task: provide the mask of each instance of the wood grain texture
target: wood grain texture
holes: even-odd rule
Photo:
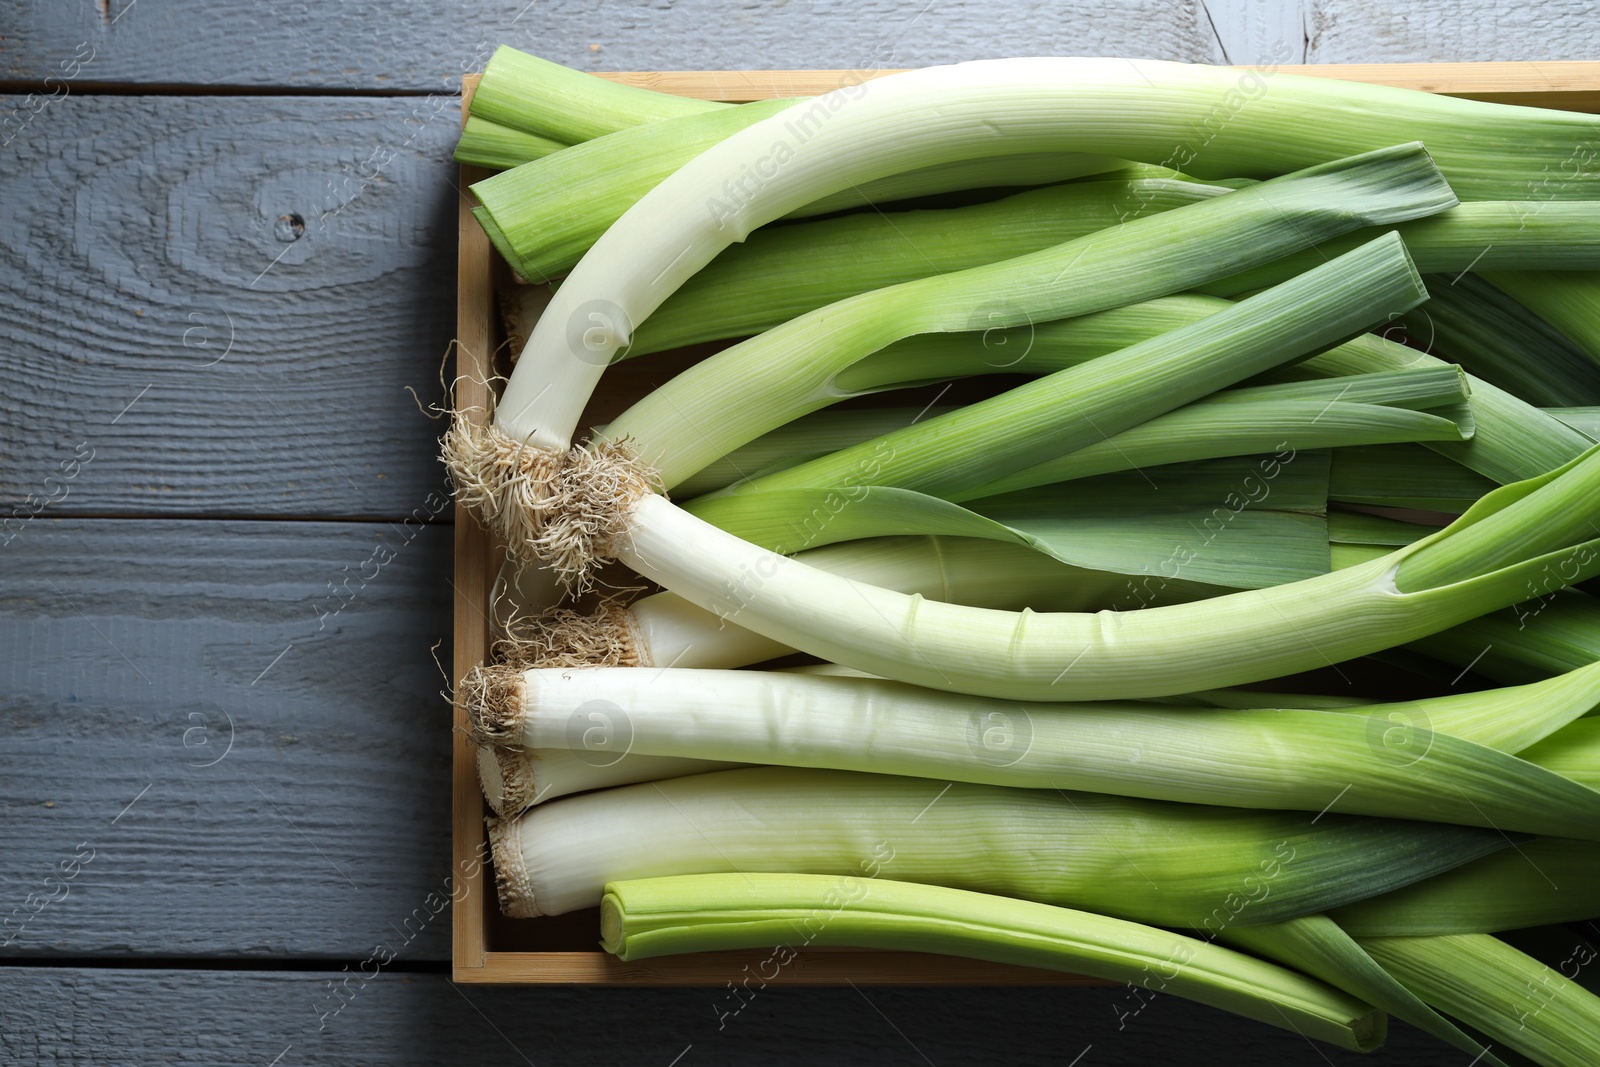
[[[257,98],[68,97],[44,107],[0,154],[0,405],[10,414],[0,423],[0,512],[47,500],[57,515],[171,514],[399,517],[410,513],[436,481],[436,425],[422,415],[406,386],[433,403],[453,330],[456,100],[356,100]],[[46,482],[81,443],[94,456],[65,487]]]
[[[1600,61],[1565,61],[1540,63],[1413,63],[1290,65],[1264,63],[1256,66],[1278,72],[1345,81],[1356,81],[1480,100],[1591,111],[1600,99]],[[864,80],[899,72],[890,68],[870,71],[824,70],[597,72],[598,77],[651,90],[704,99],[743,101],[817,95]]]
[[[157,5],[108,0],[94,4],[12,0],[0,64],[0,80],[41,84],[119,84],[322,88],[343,92],[454,92],[463,73],[480,69],[495,46],[504,42],[584,70],[676,70],[914,66],[1009,55],[1116,55],[1236,64],[1582,60],[1600,54],[1600,27],[1585,0],[1516,5],[1448,0],[1406,5],[1360,0],[1211,0],[1164,4],[1149,0],[1104,5],[1078,0],[1041,8],[984,0],[909,5],[882,0],[727,5],[701,0],[645,6],[627,0],[563,1],[533,4],[518,0],[402,5],[376,19],[360,7],[315,4],[307,0],[173,0]]]
[[[450,527],[370,523],[288,523],[38,519],[0,552],[0,801],[6,825],[0,875],[0,956],[114,955],[363,958],[381,938],[404,947],[402,959],[446,959],[447,917],[428,894],[452,891],[448,817],[449,710],[429,647],[449,640]],[[92,859],[64,869],[81,849]]]
[[[196,86],[292,86],[364,91],[452,92],[464,72],[481,70],[495,46],[506,43],[583,70],[810,68],[912,66],[1013,55],[1119,55],[1200,61],[1222,58],[1200,3],[1135,0],[1109,4],[1078,0],[1036,7],[995,0],[908,4],[892,0],[816,0],[812,2],[724,4],[714,0],[683,0],[646,6],[630,0],[453,0],[444,3],[392,5],[378,18],[365,6],[314,3],[309,0],[165,0],[160,4],[107,0],[100,4],[13,0],[14,14],[0,58],[0,79],[41,82],[90,45],[95,55],[78,76],[94,82]]]
[[[455,406],[467,418],[486,422],[490,408],[489,383],[493,365],[494,325],[493,251],[487,236],[471,214],[472,198],[465,190],[486,174],[478,168],[462,166],[457,201],[457,272]],[[453,968],[470,971],[481,969],[485,951],[485,912],[496,905],[485,897],[489,882],[475,858],[486,854],[485,800],[476,780],[477,748],[467,735],[470,725],[464,705],[453,708],[452,767],[452,868],[467,890],[451,914]],[[489,660],[491,591],[496,571],[489,536],[466,506],[456,504],[454,545],[452,693],[472,668]],[[476,74],[464,77],[461,111],[465,116],[478,80]]]
[[[699,986],[716,988],[732,978],[771,972],[773,950],[686,954],[623,962],[603,951],[550,951],[542,944],[537,951],[504,951],[502,934],[481,957],[481,966],[455,966],[453,976],[457,982],[487,984],[572,984],[614,986]],[[785,972],[784,983],[799,986],[1003,986],[1075,986],[1117,984],[1085,975],[934,954],[844,947],[814,948],[799,955]],[[503,920],[505,927],[515,922],[525,930],[524,939],[536,944],[549,936],[534,932],[546,925],[539,920]],[[473,898],[469,896],[453,920],[458,927],[470,921]],[[596,928],[598,913],[583,913],[584,929]],[[571,922],[557,925],[557,929],[570,937]]]
[[[1306,62],[1371,62],[1542,61],[1594,59],[1600,52],[1600,27],[1592,4],[1582,0],[1542,0],[1538,3],[1476,2],[1469,0],[1431,0],[1424,4],[1397,4],[1371,0],[1300,0],[1307,37]]]
[[[1119,1030],[1119,1015],[1133,1002],[1122,988],[909,990],[795,989],[769,987],[718,1026],[725,990],[643,990],[450,988],[442,976],[380,972],[370,981],[350,980],[344,1008],[324,1019],[318,1013],[335,1005],[328,983],[347,979],[344,971],[277,973],[0,968],[0,1056],[7,1064],[110,1065],[244,1064],[259,1067],[480,1064],[486,1067],[563,1064],[704,1067],[723,1064],[867,1064],[911,1067],[1007,1064],[1094,1067],[1140,1067],[1164,1063],[1197,1067],[1338,1067],[1391,1063],[1420,1067],[1463,1067],[1467,1057],[1405,1027],[1396,1027],[1388,1047],[1374,1058],[1350,1053],[1168,996],[1157,997]]]

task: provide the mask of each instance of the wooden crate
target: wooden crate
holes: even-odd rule
[[[768,951],[712,953],[624,963],[599,950],[596,912],[527,920],[506,919],[500,914],[487,854],[484,802],[466,721],[457,710],[453,751],[453,858],[457,900],[453,912],[453,976],[457,982],[638,985],[681,984],[719,987],[757,973]],[[1369,82],[1490,101],[1600,113],[1600,62],[1337,65],[1278,68],[1299,74]],[[1099,979],[927,954],[842,949],[814,949],[802,953],[784,969],[781,981],[793,984],[1102,984]],[[500,341],[494,287],[508,283],[509,273],[472,215],[468,186],[490,172],[463,166],[460,182],[457,401],[463,408],[484,407],[489,398],[483,385]],[[854,80],[893,73],[882,71],[709,71],[604,73],[600,77],[679,95],[736,102],[823,93]],[[500,562],[488,535],[471,514],[459,506],[456,513],[455,612],[453,674],[456,681],[487,656],[490,634],[489,595]],[[608,371],[582,425],[601,423],[708,348],[681,358],[673,355],[625,362]],[[463,115],[478,78],[471,75],[463,81]]]

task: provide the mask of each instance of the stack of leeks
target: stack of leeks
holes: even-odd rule
[[[524,284],[505,301],[517,364],[493,412],[458,411],[443,450],[460,496],[506,544],[509,561],[495,657],[457,687],[478,739],[502,906],[515,917],[599,907],[602,944],[625,959],[712,949],[845,945],[953,953],[1158,987],[1355,1050],[1379,1045],[1390,1013],[1487,1062],[1600,1063],[1600,1001],[1575,978],[1595,952],[1570,926],[1600,915],[1600,604],[1585,588],[1600,562],[1600,119],[1294,76],[1158,63],[1064,59],[986,61],[842,83],[825,97],[730,106],[629,89],[502,48],[478,85],[457,158],[503,171],[474,185],[477,218]],[[585,405],[608,363],[705,341],[718,347],[574,445]],[[662,590],[626,604],[616,589],[616,559]],[[576,599],[544,613],[558,578]]]

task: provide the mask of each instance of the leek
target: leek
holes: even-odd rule
[[[677,290],[634,334],[625,354],[630,357],[698,342],[754,334],[838,300],[892,284],[1023,255],[1139,217],[1223,194],[1226,188],[1170,179],[1062,184],[1018,193],[997,201],[958,208],[868,213],[758,230],[744,242],[728,249]]]
[[[627,128],[681,116],[728,109],[731,105],[654,92],[598,78],[502,45],[491,55],[471,100],[470,115],[572,145]]]
[[[1477,672],[1504,682],[1525,682],[1576,669],[1600,659],[1600,601],[1578,590],[1553,590],[1545,583],[1528,590],[1533,596],[1504,610],[1491,612],[1442,632],[1419,639],[1413,644],[1419,651],[1461,666],[1472,665]]]
[[[1266,397],[1233,403],[1220,393],[1074,450],[953,496],[959,499],[977,499],[1028,488],[1108,473],[1215,458],[1278,453],[1299,453],[1319,449],[1433,440],[1458,441],[1472,437],[1470,407],[1430,412],[1336,399],[1323,402]]]
[[[649,460],[666,455],[691,473],[726,449],[771,429],[772,396],[816,397],[834,370],[908,333],[964,328],[974,310],[998,293],[1010,300],[1003,317],[1015,322],[1030,314],[1063,315],[1159,294],[1363,222],[1416,216],[1455,202],[1430,161],[1416,146],[1402,146],[1340,161],[1126,224],[1028,256],[876,291],[799,318],[696,366],[609,425],[608,433],[624,439],[656,412],[671,427],[698,427],[698,432],[659,435],[638,447]],[[548,433],[570,434],[571,423],[549,424],[530,436],[517,420],[540,417],[541,407],[516,398],[528,363],[520,360],[489,428],[458,414],[444,445],[459,497],[504,536],[515,558],[537,557],[540,541],[563,543],[568,495],[610,483],[619,491],[654,480],[639,464],[626,462],[634,447],[610,446],[559,454],[549,451]],[[1377,267],[1372,298],[1410,287],[1400,306],[1423,295],[1397,242],[1391,235],[1337,262]],[[585,351],[607,356],[616,348],[603,308],[577,323]],[[1090,275],[1107,272],[1088,287],[1054,284],[1067,269]],[[533,335],[559,317],[557,306],[573,285],[563,284]],[[745,405],[729,410],[727,392],[753,379],[758,384],[738,390]],[[567,387],[551,379],[537,395],[563,397]],[[586,394],[601,369],[598,363],[584,373]],[[1136,272],[1128,256],[1144,252]],[[781,360],[788,372],[774,375],[773,364]],[[581,527],[593,520],[571,515]],[[826,406],[824,394],[809,407]]]
[[[1328,528],[1330,544],[1346,544],[1374,548],[1380,556],[1387,548],[1408,545],[1435,532],[1438,526],[1412,522],[1355,511],[1334,510],[1328,513]]]
[[[954,406],[933,404],[923,412],[901,408],[829,408],[814,412],[778,427],[725,455],[679,483],[673,493],[680,499],[687,499],[756,477],[764,473],[869,440],[903,427],[915,417],[937,416],[955,410]]]
[[[1227,686],[1275,677],[1393,647],[1600,572],[1600,541],[1592,540],[1594,504],[1600,485],[1599,448],[1550,474],[1496,489],[1444,530],[1366,564],[1267,590],[1250,590],[1195,603],[1102,615],[1004,613],[935,603],[842,579],[758,548],[715,529],[641,487],[621,529],[608,533],[618,557],[637,571],[708,610],[789,646],[881,676],[961,693],[1047,701],[1124,699]],[[1184,658],[1169,655],[1175,641],[1191,651]]]
[[[1425,278],[1431,295],[1426,305],[1413,309],[1398,319],[1414,344],[1434,354],[1461,364],[1476,375],[1537,405],[1580,405],[1600,402],[1600,361],[1594,360],[1548,323],[1484,279],[1468,272],[1457,277],[1433,276]]]
[[[472,191],[481,205],[473,210],[480,221],[493,220],[494,228],[485,227],[498,250],[521,278],[543,282],[567,270],[582,257],[608,222],[622,215],[646,190],[675,171],[684,159],[794,104],[794,100],[772,100],[666,118],[620,132],[608,133],[473,184]],[[619,183],[613,172],[616,158],[625,153],[633,183]],[[537,195],[536,210],[527,210],[522,201]]]
[[[469,707],[476,735],[495,744],[578,750],[596,761],[607,758],[625,730],[629,754],[860,771],[1025,788],[1074,790],[1201,804],[1403,817],[1568,837],[1600,837],[1600,793],[1497,750],[1444,732],[1454,697],[1403,706],[1398,713],[1384,706],[1342,712],[1089,704],[1033,705],[1001,700],[982,700],[879,680],[757,672],[670,669],[646,672],[625,668],[516,670],[485,668],[467,688],[481,695]],[[609,708],[598,746],[589,745],[589,732],[573,728],[589,706]],[[1576,715],[1600,702],[1600,670],[1590,670],[1576,683],[1584,695]],[[1501,721],[1513,720],[1504,701],[1472,695]],[[1249,760],[1218,759],[1212,753],[1251,751]],[[1440,726],[1423,734],[1412,725],[1433,717]],[[1409,729],[1408,744],[1389,745],[1389,736]]]
[[[1330,814],[1313,823],[1302,813],[1222,808],[1049,790],[1027,790],[838,771],[757,767],[620,787],[556,800],[490,826],[502,906],[513,918],[560,914],[599,903],[604,883],[624,878],[768,870],[841,875],[890,858],[895,877],[1070,906],[1154,924],[1203,927],[1207,921],[1245,924],[1277,921],[1389,891],[1507,846],[1504,835],[1467,827]]]
[[[1224,927],[1215,937],[1225,944],[1258,955],[1325,982],[1410,1023],[1474,1057],[1473,1062],[1504,1067],[1503,1062],[1479,1042],[1432,1009],[1373,960],[1352,937],[1326,916],[1314,915],[1272,924]]]
[[[1395,444],[1383,446],[1356,446],[1338,449],[1333,453],[1330,472],[1329,499],[1337,502],[1460,514],[1494,488],[1494,482],[1444,456],[1415,445]]]
[[[1042,486],[977,500],[963,506],[931,494],[874,484],[767,489],[756,482],[731,494],[704,497],[685,506],[688,512],[751,544],[785,554],[838,541],[893,534],[918,533],[1014,541],[1072,566],[1145,578],[1154,575],[1237,589],[1266,587],[1325,574],[1331,567],[1325,520],[1327,455],[1284,450],[1275,456],[1232,457],[1098,476],[1066,487]],[[1149,601],[1135,586],[1125,606]]]
[[[817,223],[758,230],[744,243],[729,248],[672,294],[636,331],[625,354],[629,357],[702,341],[753,334],[838,299],[885,285],[1035,250],[1022,241],[1052,223],[1051,212],[1061,203],[1073,205],[1072,224],[1082,233],[1226,191],[1224,186],[1152,177],[1128,182],[1105,180],[1024,192],[994,203],[962,208],[860,215]],[[1459,205],[1437,215],[1396,225],[1421,272],[1446,274],[1443,285],[1470,268],[1600,268],[1600,202],[1550,203],[1534,214],[1530,203],[1488,202]],[[1232,296],[1280,283],[1380,235],[1369,229],[1334,238],[1319,246],[1198,288],[1203,292]]]
[[[1600,271],[1518,271],[1484,270],[1485,278],[1553,327],[1596,362],[1600,364]]]
[[[1020,544],[964,537],[904,536],[851,541],[805,551],[796,557],[829,573],[937,601],[1011,610],[1091,611],[1121,605],[1175,603],[1212,596],[1230,590],[1166,576],[1153,580],[1059,564]],[[671,593],[658,593],[638,600],[624,608],[612,602],[584,615],[563,607],[514,622],[496,649],[497,661],[524,666],[642,666],[700,668],[738,668],[793,653],[794,649],[733,624]],[[546,573],[526,568],[522,577]],[[524,603],[541,602],[539,597],[524,596]]]
[[[971,495],[984,495],[1102,473],[1205,458],[1310,449],[1427,438],[1462,440],[1474,431],[1466,378],[1457,367],[1439,366],[1221,391],[1038,466],[990,485]],[[779,427],[732,451],[675,485],[674,494],[689,499],[903,429],[908,423],[953,412],[953,407],[931,406],[918,413],[901,408],[822,410]],[[1373,405],[1406,411],[1373,412]]]
[[[1363,705],[1353,710],[1384,729],[1374,735],[1387,735],[1393,727],[1393,744],[1405,754],[1421,759],[1436,735],[1445,735],[1521,756],[1525,760],[1541,764],[1525,751],[1572,728],[1573,722],[1600,706],[1600,664],[1592,663],[1559,676],[1524,685],[1473,692],[1448,694],[1417,701]],[[1391,745],[1389,736],[1375,736],[1373,740]]]
[[[1230,306],[1226,300],[1191,293],[1148,301],[1067,320],[978,333],[919,336],[894,344],[861,360],[837,375],[832,385],[850,395],[913,382],[932,381],[996,371],[1036,374],[1061,370],[1186,325]],[[1511,394],[1468,375],[1474,434],[1468,442],[1430,442],[1425,446],[1500,484],[1535,476],[1570,461],[1595,443],[1592,438]],[[1451,366],[1441,360],[1378,335],[1364,334],[1309,360],[1269,374],[1271,381],[1290,381]],[[777,416],[785,422],[801,413],[789,408]]]
[[[968,329],[975,313],[991,314],[994,327],[1078,314],[1170,292],[1248,260],[1349,228],[1362,211],[1402,218],[1437,208],[1444,193],[1428,160],[1410,146],[1317,168],[1127,223],[1030,255],[878,290],[817,310],[713,356],[660,387],[609,424],[607,437],[627,440],[668,489],[727,450],[780,425],[795,396],[813,410],[833,401],[832,376],[863,356],[911,334]],[[988,440],[989,449],[1020,448],[1041,434],[1039,459],[1069,448],[1073,433],[1084,443],[1097,438],[1096,426],[1113,432],[1255,373],[1340,340],[1427,297],[1398,239],[1391,234],[1261,295],[1173,332],[1012,390],[1007,400],[972,406],[945,418],[984,421],[997,403],[1013,423],[1003,442]],[[516,426],[515,376],[495,416],[504,430]],[[944,432],[921,423],[904,432],[924,440]],[[845,451],[833,461],[847,469],[862,458]],[[797,482],[791,469],[784,484],[837,484],[833,478]],[[1068,271],[1093,283],[1064,286],[1060,280]],[[1163,390],[1147,388],[1150,374],[1163,379]]]
[[[1314,353],[1427,298],[1398,238],[1391,235],[1186,327],[1034,381],[936,418],[922,420],[882,437],[757,479],[739,490],[861,484],[905,488],[959,500],[1004,475],[1098,441],[1282,363]],[[630,435],[669,489],[680,471],[692,472],[705,462],[675,426],[644,437],[653,400],[647,399],[611,423],[606,433]],[[1148,387],[1151,379],[1162,381],[1161,390]],[[676,392],[670,383],[655,395]],[[1182,210],[1157,218],[1178,218]]]
[[[1332,916],[1355,937],[1489,933],[1555,923],[1588,920],[1600,913],[1600,843],[1550,838],[1521,843],[1514,849],[1477,859],[1456,869],[1379,896],[1335,909]]]
[[[1570,270],[1591,270],[1600,265],[1600,201],[1570,201],[1514,200],[1465,203],[1430,217],[1396,226],[1422,272],[1457,276],[1469,270],[1506,272]],[[1268,286],[1323,262],[1323,257],[1339,254],[1376,235],[1371,231],[1358,231],[1333,239],[1314,250],[1304,251],[1202,287],[1202,291],[1228,297]]]
[[[481,204],[473,210],[506,260],[523,278],[543,278],[567,271],[633,203],[697,154],[732,133],[793,106],[795,100],[768,100],[744,104],[726,111],[684,116],[614,133],[584,143],[558,155],[548,155],[475,183],[471,189]],[[1118,162],[1102,156],[1048,152],[953,162],[889,175],[838,192],[794,209],[792,217],[805,217],[930,194],[989,186],[1021,186],[1055,182],[1110,171]],[[725,193],[732,196],[757,176],[746,171],[730,182]]]
[[[1488,934],[1467,934],[1426,937],[1362,938],[1359,943],[1372,957],[1431,1006],[1481,1031],[1498,1044],[1527,1056],[1546,1067],[1590,1067],[1600,1060],[1600,999],[1565,976]]]
[[[535,159],[547,156],[566,148],[566,144],[470,115],[464,124],[454,155],[456,162],[494,169],[505,169]]]
[[[1581,406],[1577,407],[1561,407],[1548,409],[1548,413],[1592,439],[1600,438],[1600,407],[1592,406]]]
[[[1069,148],[1138,161],[1171,163],[1196,176],[1257,177],[1310,167],[1409,137],[1424,141],[1466,200],[1526,196],[1530,178],[1541,178],[1552,200],[1590,199],[1599,180],[1582,173],[1554,182],[1542,170],[1566,159],[1600,128],[1600,118],[1481,103],[1352,83],[1275,74],[1272,90],[1245,100],[1240,81],[1260,76],[1200,66],[1120,60],[1019,59],[975,62],[908,72],[837,90],[790,114],[773,116],[706,150],[646,195],[598,241],[558,296],[502,398],[498,424],[512,439],[563,453],[603,365],[664,299],[729,245],[795,208],[841,189],[891,173],[976,156]],[[1168,153],[1232,90],[1240,106],[1192,159],[1172,160]],[[568,326],[596,303],[615,312],[579,353],[568,347]],[[1514,161],[1493,146],[1510,141],[1520,146]],[[1251,264],[1233,262],[1224,266],[1233,273]]]
[[[601,906],[602,945],[625,961],[678,953],[727,949],[771,949],[767,963],[779,969],[795,957],[796,947],[845,946],[945,953],[998,962],[1062,970],[1122,981],[1153,992],[1168,992],[1349,1049],[1369,1051],[1383,1042],[1385,1017],[1357,999],[1293,971],[1183,935],[1087,912],[932,886],[873,878],[754,872],[746,875],[700,875],[620,881],[607,884]]]
[[[1518,753],[1521,758],[1569,778],[1592,789],[1600,790],[1600,718],[1591,716],[1566,725]]]
[[[477,756],[478,777],[490,809],[497,815],[513,816],[535,804],[590,790],[730,769],[735,765],[708,760],[647,757],[636,753],[613,754],[600,751],[578,751],[562,748],[535,750],[479,745]]]

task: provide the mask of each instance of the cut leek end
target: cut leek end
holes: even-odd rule
[[[472,668],[457,687],[456,702],[466,711],[474,738],[480,745],[512,745],[520,742],[525,690],[523,675],[518,669],[502,665],[479,665]]]
[[[480,782],[486,801],[496,816],[514,816],[532,804],[538,792],[538,786],[533,777],[533,762],[508,749],[490,745],[480,745],[477,754],[477,764]]]
[[[511,918],[534,918],[542,915],[537,906],[532,884],[524,859],[519,831],[520,821],[515,818],[487,818],[486,823],[494,868],[498,899],[503,913]]]
[[[616,599],[607,599],[589,614],[566,608],[554,608],[534,616],[516,615],[506,622],[503,634],[495,642],[491,653],[496,661],[519,669],[550,668],[640,667],[652,665],[643,636],[629,611]]]
[[[468,116],[454,154],[454,160],[460,163],[498,170],[508,169],[562,150],[568,146],[552,139],[528,133],[476,116]]]
[[[441,444],[442,458],[450,474],[457,500],[474,511],[489,530],[503,538],[510,559],[521,567],[543,562],[556,571],[570,588],[586,589],[594,569],[612,557],[611,545],[625,526],[625,515],[637,499],[653,492],[656,475],[636,459],[628,442],[601,442],[589,448],[573,448],[561,453],[522,442],[495,426],[482,424],[458,410]]]
[[[602,950],[628,963],[633,958],[630,954],[626,935],[626,922],[624,908],[613,884],[607,884],[600,904],[600,943]]]
[[[485,206],[477,205],[470,210],[495,248],[510,266],[517,280],[523,282],[547,282],[552,279],[534,264],[524,259],[514,245],[495,220],[491,212]]]

